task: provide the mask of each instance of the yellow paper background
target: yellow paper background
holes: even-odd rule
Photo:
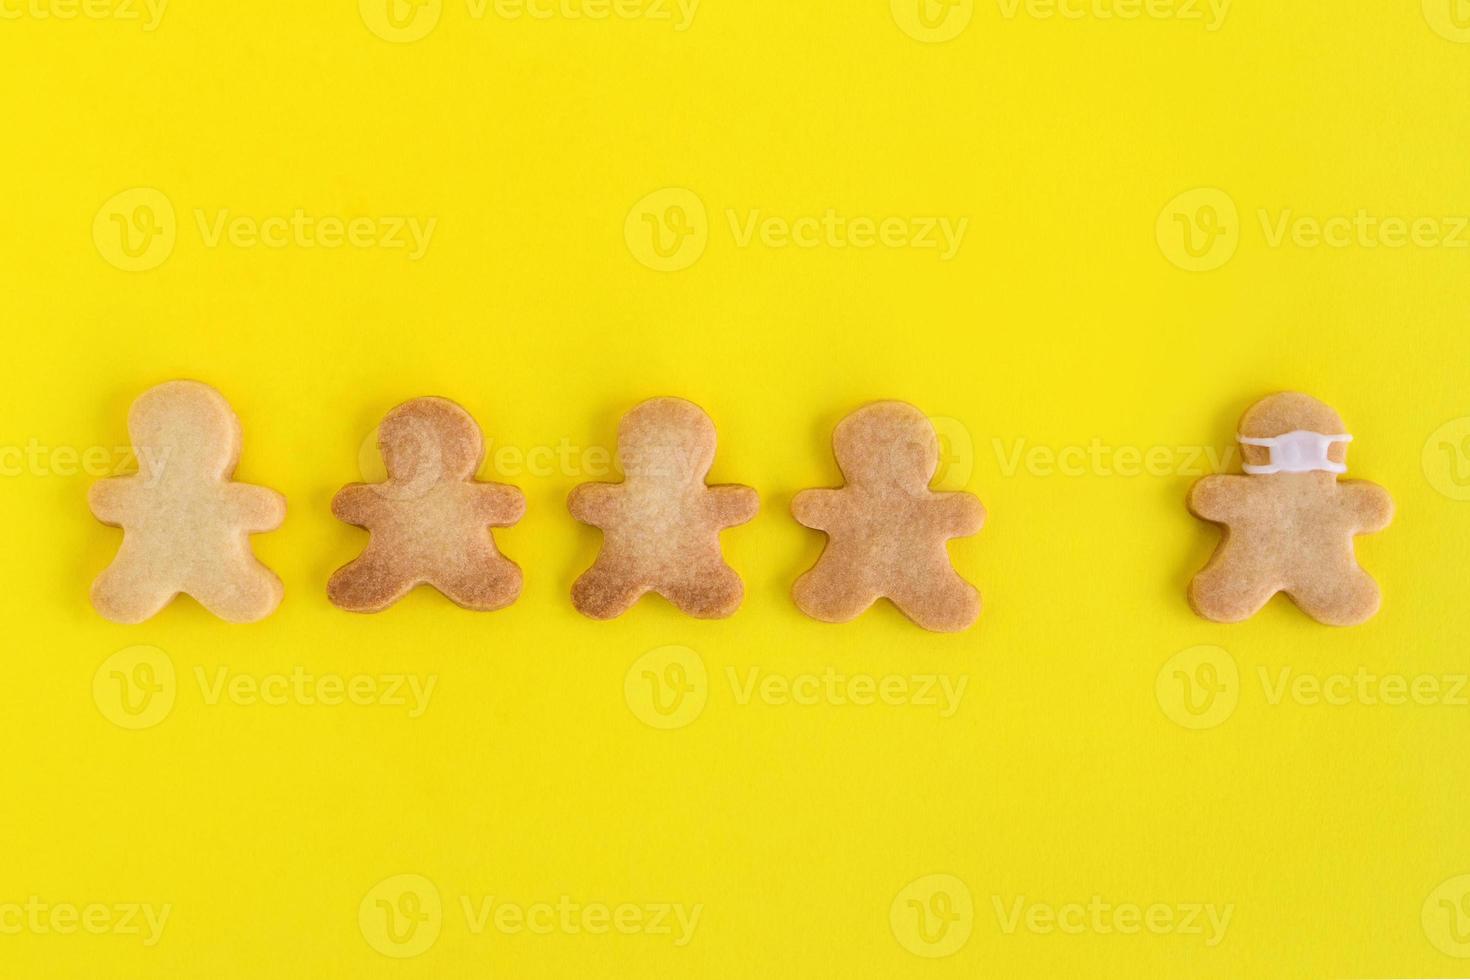
[[[3,0],[6,383],[0,387],[7,682],[0,686],[0,971],[9,976],[1443,976],[1470,970],[1470,35],[1449,2],[422,5]],[[1229,447],[1239,412],[1272,390],[1304,389],[1335,405],[1355,435],[1353,474],[1385,484],[1399,505],[1389,531],[1359,544],[1387,597],[1382,614],[1357,630],[1307,621],[1285,599],[1229,628],[1196,619],[1183,600],[1217,537],[1182,508],[1198,455]],[[125,445],[128,403],[150,384],[193,376],[218,386],[246,434],[239,477],[284,491],[284,529],[254,540],[288,588],[274,617],[247,628],[219,622],[184,599],[144,626],[101,620],[86,600],[120,535],[88,516],[83,453]],[[866,400],[902,398],[945,421],[947,478],[978,494],[991,513],[981,534],[951,547],[987,607],[973,630],[930,635],[885,605],[843,628],[811,622],[787,598],[790,581],[817,557],[821,537],[788,516],[793,493],[839,480],[828,444],[832,426]],[[417,593],[384,615],[341,614],[323,583],[366,536],[331,518],[377,420],[396,402],[424,393],[460,400],[530,510],[497,535],[527,573],[523,596],[494,615]],[[733,620],[696,623],[654,598],[611,624],[584,620],[568,604],[597,532],[575,524],[563,505],[611,445],[618,416],[661,393],[697,400],[717,420],[720,450],[712,478],[757,487],[761,515],[723,537],[748,587]],[[417,259],[404,248],[208,241],[220,214],[435,222]],[[968,221],[958,249],[784,245],[739,231],[752,216]],[[482,901],[701,908],[690,940],[645,929],[594,935],[496,926],[476,931]],[[406,707],[207,696],[221,670],[254,680],[399,675],[434,679],[417,717]],[[750,677],[905,678],[913,702],[931,675],[966,685],[958,705],[814,703],[741,692]],[[109,927],[102,935],[8,928],[32,896],[51,907],[149,903],[172,910],[157,942]],[[1071,903],[1230,909],[1228,929],[1044,927]],[[645,725],[642,657],[675,645],[705,707],[683,728]],[[173,667],[172,703],[154,725],[114,724],[116,678],[154,646]],[[1344,705],[1312,704],[1309,693],[1273,697],[1280,676],[1370,675],[1437,687],[1431,703],[1385,704],[1353,679]],[[443,906],[423,951],[370,934],[422,878]],[[1178,715],[1183,677],[1233,664],[1222,721],[1190,731]],[[654,220],[707,238],[702,255],[675,272],[638,235]],[[122,253],[115,214],[175,238],[171,254]],[[1278,222],[1366,216],[1336,246]],[[1418,242],[1385,244],[1381,219],[1420,220]]]

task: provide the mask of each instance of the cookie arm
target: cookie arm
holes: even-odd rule
[[[226,486],[226,493],[236,519],[244,530],[250,533],[260,533],[275,530],[284,522],[286,510],[286,501],[283,495],[269,488],[247,484],[233,483]]]
[[[1357,528],[1364,533],[1372,533],[1383,530],[1392,520],[1394,509],[1392,498],[1383,487],[1368,481],[1346,481],[1340,484],[1345,504],[1357,521]]]
[[[494,483],[476,484],[476,508],[478,515],[490,525],[507,527],[516,523],[524,516],[526,509],[526,498],[519,488],[508,484]]]
[[[103,523],[113,526],[121,526],[139,489],[137,479],[133,477],[118,477],[99,481],[91,486],[88,493],[88,501],[89,507],[96,518]]]
[[[574,488],[568,496],[568,508],[573,517],[583,523],[596,527],[605,527],[613,518],[623,491],[622,485],[605,483],[584,483]]]
[[[378,512],[382,499],[377,492],[373,484],[351,484],[342,488],[332,499],[332,512],[340,521],[362,527],[366,527]]]
[[[978,533],[983,526],[986,515],[985,508],[974,495],[962,492],[937,494],[935,503],[943,530],[951,536],[962,537]]]
[[[1219,523],[1227,522],[1238,510],[1242,490],[1246,489],[1246,482],[1250,477],[1219,474],[1205,477],[1195,483],[1188,493],[1187,506],[1191,512],[1202,519]]]
[[[710,488],[705,499],[708,511],[712,519],[721,527],[731,527],[745,524],[755,517],[759,509],[759,496],[753,488],[741,485],[718,485]]]
[[[799,492],[792,500],[791,511],[796,520],[803,525],[810,528],[824,531],[829,530],[829,519],[833,509],[840,499],[842,491],[830,489],[810,489]]]

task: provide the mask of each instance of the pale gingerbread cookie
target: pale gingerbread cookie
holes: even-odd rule
[[[127,425],[140,468],[138,475],[104,480],[91,487],[88,504],[100,522],[124,528],[124,539],[113,563],[96,579],[90,595],[97,611],[111,621],[132,624],[149,619],[181,593],[192,596],[215,615],[230,622],[245,623],[263,619],[277,608],[285,591],[279,579],[253,556],[248,535],[277,529],[285,518],[285,498],[274,490],[231,481],[241,453],[241,425],[227,401],[215,389],[195,381],[171,381],[147,390],[132,404]]]
[[[372,536],[361,556],[334,572],[328,584],[329,601],[346,610],[364,613],[385,610],[421,583],[431,585],[460,606],[487,612],[507,606],[518,597],[523,582],[520,567],[500,554],[490,528],[515,525],[525,513],[525,498],[518,488],[504,484],[480,482],[473,479],[485,455],[482,434],[474,420],[461,406],[445,398],[421,397],[393,408],[380,425],[378,443],[388,475],[384,483],[347,485],[333,498],[332,511],[342,521],[366,528]]]
[[[705,481],[716,451],[716,431],[711,419],[696,404],[677,398],[657,398],[639,404],[622,419],[618,432],[619,458],[626,478],[623,484],[589,483],[576,487],[567,503],[575,519],[603,530],[603,545],[595,564],[572,585],[573,605],[593,619],[610,619],[628,610],[645,592],[656,591],[686,613],[699,618],[724,618],[736,612],[744,596],[739,575],[723,561],[719,531],[751,521],[759,507],[757,491],[740,485],[707,486]]]
[[[827,533],[829,541],[817,564],[795,582],[792,595],[798,607],[815,619],[837,623],[853,620],[880,598],[887,597],[916,624],[936,632],[962,631],[974,623],[982,607],[979,591],[956,573],[945,545],[948,539],[976,534],[984,524],[985,508],[969,493],[936,493],[928,489],[940,462],[939,442],[932,424],[917,408],[899,401],[872,403],[844,418],[833,433],[834,452],[848,485],[840,489],[804,490],[793,499],[791,512],[802,525]]]
[[[1363,623],[1380,609],[1380,592],[1372,578],[1357,565],[1352,537],[1384,529],[1393,517],[1393,502],[1383,487],[1364,481],[1338,481],[1338,475],[1345,472],[1348,435],[1340,417],[1331,408],[1302,393],[1277,393],[1258,402],[1246,412],[1239,426],[1246,475],[1213,475],[1196,482],[1189,495],[1188,508],[1200,518],[1224,525],[1224,536],[1212,559],[1190,584],[1189,601],[1200,615],[1216,622],[1237,622],[1251,617],[1278,592],[1285,592],[1303,611],[1323,624],[1345,626]]]

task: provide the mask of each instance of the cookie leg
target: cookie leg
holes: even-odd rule
[[[1275,581],[1266,578],[1248,564],[1216,559],[1194,577],[1189,588],[1189,600],[1196,613],[1214,622],[1231,623],[1247,620],[1265,606],[1280,589]]]
[[[981,599],[979,591],[950,568],[946,568],[941,576],[934,576],[937,581],[914,580],[890,591],[889,597],[898,608],[915,623],[925,629],[937,632],[957,632],[966,629],[976,621],[981,609]]]
[[[1300,608],[1318,622],[1333,626],[1349,626],[1361,624],[1376,614],[1381,604],[1381,593],[1375,581],[1355,563],[1315,576],[1311,581],[1293,585],[1288,593]]]
[[[201,576],[201,580],[188,583],[185,591],[196,599],[213,614],[229,622],[238,623],[256,622],[270,615],[278,606],[284,596],[284,588],[278,577],[257,561],[251,559],[247,562],[232,565],[213,575]]]
[[[162,585],[150,577],[148,569],[120,553],[116,560],[98,576],[91,589],[91,600],[97,611],[111,621],[124,624],[134,624],[144,622],[163,609],[181,591],[172,584]]]
[[[520,595],[523,579],[519,566],[505,558],[497,556],[490,560],[473,563],[464,571],[456,574],[435,576],[430,582],[453,601],[464,608],[479,611],[492,611],[510,605]]]
[[[743,599],[744,591],[742,580],[732,568],[722,562],[696,570],[698,571],[657,591],[683,612],[696,618],[711,619],[725,618],[736,613]]]
[[[793,584],[792,596],[795,603],[805,614],[820,621],[832,623],[844,623],[853,620],[870,607],[877,597],[877,593],[859,579],[850,569],[825,556],[812,568]]]
[[[645,590],[634,584],[631,577],[604,564],[600,559],[573,583],[571,592],[574,606],[585,615],[593,619],[604,620],[615,618],[625,612],[635,604]]]
[[[401,571],[388,562],[380,561],[369,552],[335,571],[328,582],[327,591],[329,599],[333,604],[347,611],[368,613],[383,611],[408,593],[415,583],[411,580],[405,581]]]

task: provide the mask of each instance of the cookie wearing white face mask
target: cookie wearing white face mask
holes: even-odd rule
[[[1197,516],[1226,528],[1213,558],[1189,585],[1190,603],[1202,617],[1218,622],[1239,622],[1257,613],[1277,592],[1285,592],[1306,613],[1324,624],[1343,626],[1363,623],[1378,611],[1381,600],[1377,584],[1356,562],[1353,538],[1388,526],[1394,508],[1384,489],[1367,481],[1338,479],[1346,470],[1346,446],[1351,440],[1340,417],[1329,406],[1302,393],[1277,393],[1254,404],[1240,421],[1238,439],[1244,448],[1243,475],[1217,474],[1198,481],[1189,493],[1188,508]]]
[[[1353,436],[1346,434],[1329,435],[1307,430],[1295,430],[1279,436],[1267,438],[1254,438],[1238,434],[1237,438],[1241,445],[1268,448],[1271,462],[1263,465],[1243,464],[1244,473],[1251,475],[1270,475],[1278,473],[1302,473],[1319,471],[1340,474],[1347,472],[1347,465],[1330,460],[1330,449],[1335,444],[1352,442]]]

